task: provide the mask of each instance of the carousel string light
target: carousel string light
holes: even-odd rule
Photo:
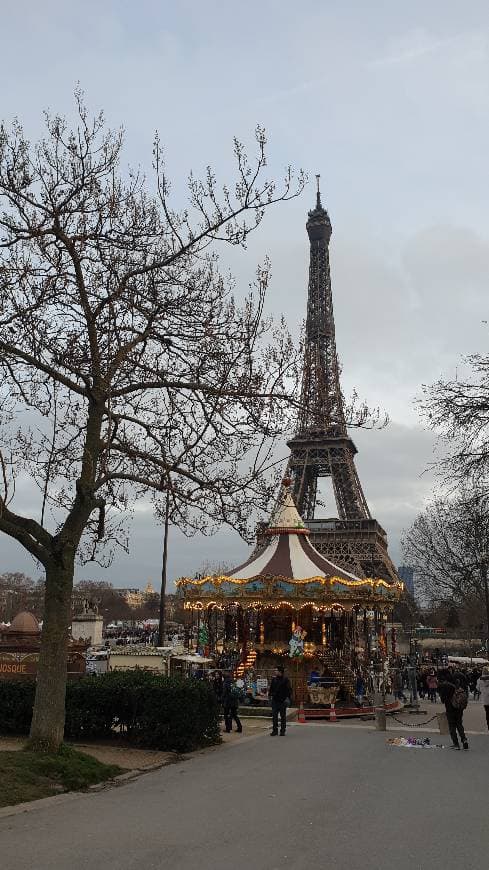
[[[240,586],[245,586],[253,583],[269,581],[273,579],[274,584],[282,582],[295,586],[301,586],[309,584],[332,585],[337,584],[353,588],[359,588],[363,586],[382,587],[403,591],[405,585],[401,582],[389,583],[382,579],[367,578],[355,580],[350,580],[336,576],[329,577],[315,576],[307,578],[296,579],[278,575],[272,578],[260,574],[250,578],[234,578],[226,575],[214,576],[209,575],[203,578],[195,579],[184,577],[175,581],[177,587],[193,586],[200,587],[209,584],[218,587],[225,583]]]

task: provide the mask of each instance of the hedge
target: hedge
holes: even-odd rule
[[[96,739],[122,736],[133,745],[169,751],[186,752],[220,741],[220,709],[212,688],[204,681],[162,677],[143,670],[112,672],[104,675],[84,677],[75,682],[69,682],[67,688],[65,738],[71,740]],[[34,681],[11,681],[1,680],[0,685],[0,734],[29,734],[35,688]]]

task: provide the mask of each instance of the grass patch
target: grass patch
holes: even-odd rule
[[[41,798],[68,791],[83,789],[91,785],[105,781],[123,772],[118,766],[104,764],[92,757],[64,745],[56,754],[38,753],[27,750],[0,752],[0,807],[8,806]]]

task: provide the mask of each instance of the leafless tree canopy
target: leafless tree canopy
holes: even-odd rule
[[[481,570],[484,560],[489,560],[489,495],[486,490],[475,487],[463,490],[455,497],[445,499],[437,498],[418,517],[405,535],[402,543],[405,562],[415,568],[417,583],[434,606],[446,605],[474,611],[474,604],[479,611],[479,621],[483,622],[484,602],[484,590]]]
[[[44,582],[40,580],[34,581],[31,577],[19,572],[7,572],[0,575],[0,622],[10,622],[19,612],[26,610],[33,613],[38,619],[42,619],[44,592]]]
[[[423,416],[433,430],[439,433],[444,453],[438,464],[440,469],[447,480],[463,481],[476,475],[487,478],[489,462],[489,357],[475,354],[468,357],[465,361],[470,371],[469,376],[447,380],[440,379],[434,385],[422,387],[424,395],[419,404]]]
[[[44,564],[54,535],[64,535],[79,504],[84,504],[83,521],[68,533],[85,535],[85,557],[97,557],[99,539],[104,538],[104,513],[114,521],[136,497],[172,488],[172,520],[185,530],[225,521],[246,533],[252,505],[266,504],[269,486],[260,473],[269,464],[275,436],[282,433],[288,409],[288,396],[297,376],[296,356],[284,323],[276,325],[262,316],[270,266],[259,266],[251,292],[241,305],[233,299],[233,280],[220,272],[215,243],[245,244],[248,234],[260,223],[267,205],[293,197],[303,188],[303,176],[294,181],[290,169],[280,190],[261,176],[266,162],[264,132],[256,131],[257,156],[250,162],[239,142],[234,143],[238,177],[232,186],[220,189],[211,168],[202,182],[190,175],[188,209],[173,209],[159,141],[154,148],[155,185],[138,173],[119,173],[123,134],[106,130],[102,115],[91,121],[78,95],[79,126],[70,131],[62,119],[47,116],[47,138],[32,148],[17,125],[0,133],[1,258],[0,263],[0,328],[2,491],[0,529],[16,538]],[[39,487],[40,505],[27,522],[14,513],[14,479],[24,473]]]

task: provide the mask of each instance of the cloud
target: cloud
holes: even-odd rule
[[[432,55],[460,43],[465,37],[457,36],[442,38],[432,36],[422,29],[416,29],[399,39],[391,42],[389,54],[370,61],[367,65],[372,68],[408,64],[427,55]]]

